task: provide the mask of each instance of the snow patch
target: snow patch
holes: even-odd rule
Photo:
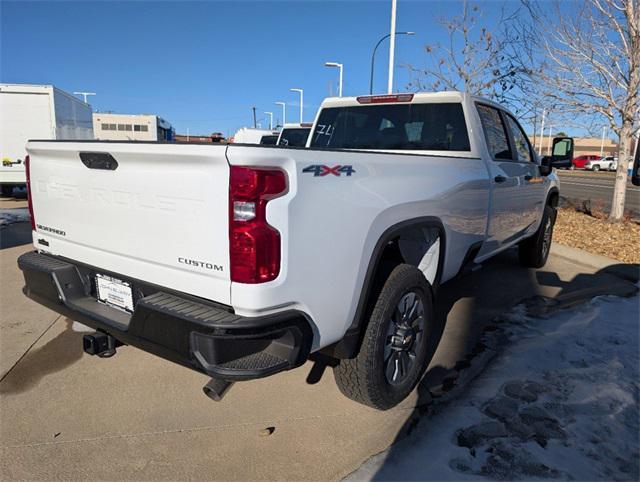
[[[636,480],[640,479],[640,358],[639,296],[631,298],[599,297],[577,308],[557,312],[545,318],[532,317],[522,304],[503,318],[510,341],[484,372],[458,397],[432,417],[424,417],[410,436],[363,464],[348,480],[512,480],[517,479]]]

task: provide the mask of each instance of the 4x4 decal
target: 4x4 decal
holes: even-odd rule
[[[311,165],[306,167],[301,171],[304,173],[313,173],[314,177],[321,177],[326,176],[330,174],[340,177],[342,174],[346,174],[347,177],[356,172],[351,165],[347,165],[343,166],[339,165],[332,166],[322,165]]]

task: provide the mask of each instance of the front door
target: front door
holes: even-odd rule
[[[510,142],[515,155],[515,162],[521,167],[523,174],[519,197],[522,204],[523,225],[525,225],[525,234],[531,234],[537,229],[539,221],[541,220],[546,200],[544,194],[548,180],[544,177],[540,175],[539,167],[535,161],[535,156],[531,145],[523,129],[514,117],[507,113],[503,113],[510,135]]]
[[[519,162],[511,141],[509,131],[503,113],[497,108],[485,104],[477,103],[477,109],[482,125],[491,161],[489,166],[491,183],[491,206],[487,240],[480,252],[479,256],[491,253],[499,249],[503,246],[522,236],[531,221],[525,214],[525,204],[522,200],[522,187],[526,180],[531,174],[530,166]]]

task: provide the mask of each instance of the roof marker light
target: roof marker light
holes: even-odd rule
[[[414,94],[392,94],[390,95],[382,95],[364,96],[360,96],[356,98],[357,102],[361,104],[372,104],[387,103],[406,102],[410,102],[413,100]]]

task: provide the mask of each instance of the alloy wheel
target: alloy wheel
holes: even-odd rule
[[[404,382],[412,373],[416,362],[420,357],[423,347],[422,338],[424,334],[425,321],[424,316],[424,306],[422,300],[416,292],[410,292],[403,295],[397,304],[392,316],[387,334],[387,339],[384,349],[384,369],[387,382],[392,385],[398,385]]]

